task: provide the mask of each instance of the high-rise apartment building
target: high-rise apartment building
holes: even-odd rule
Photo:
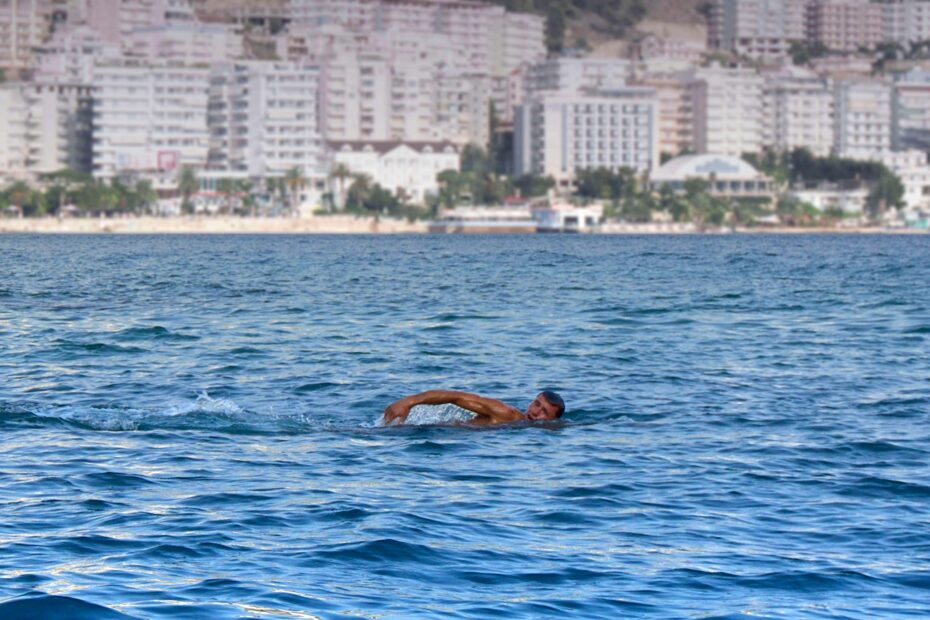
[[[772,60],[786,57],[793,42],[806,39],[806,0],[711,0],[708,24],[708,41],[709,47],[731,51],[750,57],[763,60]]]
[[[120,61],[103,62],[94,68],[93,108],[93,174],[99,178],[111,178],[123,172],[168,172],[183,166],[203,167],[207,162],[209,136],[207,121],[207,109],[209,85],[209,71],[208,67],[125,59]]]
[[[657,167],[659,158],[657,125],[658,107],[655,91],[649,88],[628,87],[609,91],[578,93],[549,92],[532,97],[517,109],[514,122],[515,174],[551,175],[562,188],[571,185],[580,169],[608,168],[615,171],[625,167],[642,173]]]
[[[834,153],[840,157],[863,158],[872,158],[891,149],[892,143],[891,139],[892,87],[882,79],[863,80],[837,80],[834,89]]]
[[[872,48],[883,40],[883,10],[881,5],[869,0],[812,0],[808,6],[808,40],[819,42],[830,50],[853,52],[862,47]]]
[[[698,152],[739,156],[745,153],[757,153],[762,150],[765,125],[764,116],[763,92],[764,80],[753,68],[728,68],[714,66],[695,70],[692,75],[691,85],[695,147]]]
[[[51,4],[49,0],[0,0],[0,68],[11,78],[19,71],[31,68],[33,61],[33,50],[48,37],[51,20]]]
[[[881,5],[883,16],[883,31],[885,40],[902,44],[930,40],[930,3],[926,0],[882,0]]]
[[[28,111],[28,103],[26,99],[24,90],[20,84],[12,83],[0,84],[0,182],[5,183],[26,177],[26,166],[28,151],[26,124],[29,116]]]
[[[193,22],[180,22],[136,28],[122,38],[123,46],[127,55],[155,59],[179,61],[187,64],[216,63],[242,58],[243,52],[242,33],[225,24],[208,24]]]
[[[104,40],[120,43],[135,30],[175,23],[194,23],[196,19],[189,0],[86,0],[86,22],[103,36]]]
[[[765,81],[764,92],[765,145],[779,151],[790,151],[796,148],[806,148],[815,155],[824,157],[829,155],[834,143],[834,127],[833,116],[834,96],[831,83],[818,75],[798,69],[791,69],[768,74]]]
[[[323,167],[323,143],[317,122],[317,95],[320,71],[317,66],[291,63],[253,61],[218,65],[211,72],[208,122],[210,131],[209,165],[215,169],[243,172],[251,176],[283,176],[295,167],[305,173],[320,172]]]
[[[892,105],[892,142],[895,150],[918,149],[930,153],[930,71],[916,69],[895,76]]]

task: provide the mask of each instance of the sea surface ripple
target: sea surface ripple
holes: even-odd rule
[[[722,236],[718,237],[426,236],[1,236],[0,254],[0,618],[83,618],[886,618],[930,615],[930,236]],[[433,386],[477,391],[523,407],[540,388],[560,390],[570,407],[563,424],[477,429],[454,425],[468,416],[450,406],[417,409],[408,427],[381,427],[379,414],[392,399]]]

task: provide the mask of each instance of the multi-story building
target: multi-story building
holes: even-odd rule
[[[68,84],[35,82],[27,84],[24,90],[28,108],[28,117],[26,125],[26,135],[28,146],[26,166],[30,174],[45,174],[67,169],[84,172],[91,172],[91,109],[90,86],[86,84]]]
[[[28,153],[28,146],[26,124],[29,116],[28,105],[22,85],[17,83],[0,84],[0,182],[5,183],[26,177],[26,169]]]
[[[830,154],[834,141],[833,107],[834,99],[831,82],[815,74],[795,68],[767,74],[764,88],[765,118],[765,145],[779,151],[788,151],[798,148],[806,148],[815,155],[825,157]]]
[[[459,148],[450,143],[410,142],[358,142],[348,141],[330,143],[333,163],[345,165],[354,174],[364,174],[396,196],[402,196],[413,203],[422,204],[427,196],[439,192],[437,176],[445,170],[458,170],[460,166]]]
[[[694,124],[694,140],[696,152],[739,156],[745,153],[757,153],[762,150],[765,124],[764,119],[763,93],[764,79],[752,68],[726,68],[714,66],[695,70],[690,81]]]
[[[884,0],[881,4],[883,15],[883,34],[886,41],[902,44],[930,40],[930,3],[925,0]]]
[[[808,6],[808,39],[820,43],[830,50],[853,52],[862,47],[872,48],[883,40],[883,15],[882,6],[868,0],[812,0]]]
[[[764,60],[776,60],[788,55],[792,43],[806,39],[806,0],[713,0],[710,5],[710,13],[708,23],[708,47],[730,51],[753,58]]]
[[[194,22],[186,22],[143,27],[135,29],[123,38],[124,49],[128,55],[165,60],[173,60],[189,64],[216,63],[240,58],[243,54],[242,33],[225,24],[206,24]]]
[[[657,95],[658,113],[657,127],[660,153],[669,156],[675,156],[682,152],[693,151],[695,147],[692,87],[692,78],[687,72],[681,73],[645,75],[637,80],[635,84],[654,89]]]
[[[209,85],[209,69],[204,66],[190,66],[172,63],[125,59],[118,61],[102,62],[94,68],[93,109],[93,175],[107,180],[124,172],[172,173],[182,166],[203,167],[207,162],[209,136],[207,121],[207,109]]]
[[[548,92],[579,93],[586,89],[622,89],[632,78],[632,64],[626,59],[579,57],[562,57],[550,58],[527,68],[525,79],[525,92],[530,95]]]
[[[930,164],[928,164],[928,152],[920,150],[907,150],[903,151],[886,151],[876,158],[900,179],[904,190],[902,199],[905,204],[905,209],[925,212],[930,210]]]
[[[625,167],[643,173],[658,165],[658,105],[655,91],[649,88],[627,87],[610,91],[589,91],[585,93],[548,92],[532,97],[516,110],[514,125],[515,174],[551,175],[562,188],[570,186],[579,170],[605,168],[615,171]]]
[[[12,78],[17,72],[31,68],[33,61],[33,50],[47,38],[50,26],[50,2],[46,0],[0,0],[0,68]]]
[[[121,51],[119,44],[106,41],[92,28],[84,25],[57,30],[47,42],[36,50],[35,79],[39,81],[74,84],[92,84],[94,64],[102,59],[114,60],[119,58]]]
[[[868,159],[876,157],[880,154],[891,149],[891,112],[892,90],[890,85],[883,80],[839,80],[834,85],[834,154],[843,157]]]
[[[892,143],[895,150],[918,149],[930,153],[930,71],[916,69],[895,76],[892,104]]]
[[[472,72],[487,73],[494,77],[502,77],[521,65],[538,61],[545,57],[544,34],[544,19],[534,15],[509,13],[502,7],[474,0],[289,0],[289,14],[292,24],[316,26],[331,24],[339,24],[358,31],[408,32],[419,36],[440,35],[451,45],[457,47],[463,60],[469,64]]]
[[[184,23],[197,21],[188,0],[86,0],[86,23],[100,33],[105,40],[119,44],[135,30],[175,23]]]
[[[244,173],[251,177],[282,176],[296,167],[306,175],[323,172],[323,144],[317,121],[317,94],[320,70],[316,66],[287,63],[253,61],[218,65],[211,72],[208,122],[210,133],[209,163],[211,168]]]

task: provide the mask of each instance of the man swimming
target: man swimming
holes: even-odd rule
[[[501,401],[466,392],[446,390],[431,390],[406,397],[393,403],[386,408],[383,415],[384,424],[403,423],[414,405],[427,405],[452,404],[476,414],[476,418],[469,423],[473,425],[489,425],[528,421],[534,422],[559,419],[565,411],[564,401],[557,393],[547,390],[539,393],[527,408],[525,413]]]

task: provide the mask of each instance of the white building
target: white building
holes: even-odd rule
[[[33,61],[33,49],[41,44],[48,36],[50,24],[50,3],[46,0],[0,0],[0,70],[4,70],[10,78],[15,77],[15,72],[31,68]]]
[[[892,105],[892,142],[895,150],[919,149],[930,153],[930,71],[922,70],[914,70],[895,76]]]
[[[765,145],[779,151],[788,151],[803,147],[820,157],[829,156],[834,143],[834,124],[833,115],[834,97],[831,83],[818,75],[795,68],[767,74],[764,88],[766,129]]]
[[[806,38],[806,0],[712,0],[710,7],[710,16],[708,24],[708,41],[709,47],[730,51],[761,60],[776,60],[787,56],[792,42],[801,41]]]
[[[86,23],[100,33],[105,40],[115,43],[122,43],[134,30],[159,26],[175,23],[194,23],[196,19],[189,0],[84,0],[85,4]]]
[[[635,84],[656,90],[658,105],[658,116],[657,127],[659,134],[659,150],[661,154],[674,156],[685,151],[693,151],[695,147],[694,131],[693,88],[693,76],[685,71],[680,73],[643,75]]]
[[[408,32],[354,32],[339,26],[328,26],[310,31],[294,30],[302,37],[307,48],[306,56],[321,66],[320,106],[321,126],[325,139],[344,141],[369,140],[373,141],[452,142],[462,145],[469,143],[486,144],[488,140],[489,105],[491,84],[487,73],[474,73],[463,60],[456,47],[436,34],[416,36]]]
[[[834,88],[834,154],[844,157],[868,159],[891,149],[891,86],[880,78],[872,80],[838,80]]]
[[[567,187],[573,182],[578,171],[603,167],[615,171],[625,167],[643,173],[657,166],[659,157],[657,124],[658,106],[655,91],[649,88],[630,87],[618,90],[577,94],[548,93],[530,99],[516,111],[514,127],[515,174],[551,175],[561,187]]]
[[[883,14],[883,34],[886,41],[906,44],[930,39],[930,3],[925,0],[886,0],[881,3]]]
[[[688,180],[697,179],[706,181],[708,194],[732,198],[772,198],[775,189],[772,180],[741,158],[719,154],[702,154],[681,156],[668,161],[650,175],[649,181],[651,189],[658,191],[667,186],[677,193],[684,193]]]
[[[918,150],[909,150],[907,151],[888,151],[881,154],[879,160],[900,179],[904,188],[904,194],[905,210],[924,212],[930,210],[930,165],[927,152]]]
[[[605,90],[620,89],[626,86],[632,77],[632,65],[630,61],[625,59],[582,57],[563,57],[552,58],[528,67],[525,77],[525,92],[529,95],[536,95],[544,92],[579,93],[585,90]]]
[[[14,83],[0,84],[0,183],[5,184],[14,180],[26,178],[27,174],[26,169],[28,153],[28,146],[26,126],[29,115],[28,105],[24,90],[20,84]]]
[[[203,167],[207,162],[208,146],[207,105],[209,85],[209,71],[207,67],[125,60],[117,62],[99,64],[94,70],[93,113],[93,172],[96,177],[109,179],[123,172],[174,172],[182,166]]]
[[[120,45],[104,40],[97,31],[85,25],[58,29],[47,42],[36,50],[36,60],[35,77],[37,81],[76,84],[91,84],[93,80],[93,70],[96,63],[103,59],[116,60],[121,56]]]
[[[207,24],[192,22],[180,22],[136,28],[121,38],[126,54],[146,58],[177,61],[189,64],[222,62],[239,58],[243,55],[242,33],[225,24]]]
[[[375,31],[412,33],[418,36],[440,35],[450,44],[459,49],[463,60],[467,62],[473,72],[486,73],[494,77],[502,77],[522,65],[537,61],[545,57],[544,36],[544,20],[537,15],[508,13],[503,7],[474,0],[419,0],[415,2],[388,0],[288,0],[288,11],[293,24],[315,26],[330,24],[340,24],[360,32]]]
[[[287,63],[253,61],[216,65],[211,72],[208,122],[210,133],[209,166],[214,169],[242,172],[254,177],[283,176],[294,167],[301,170],[305,176],[323,173],[324,147],[318,124],[316,104],[320,71],[316,66]]]
[[[715,66],[694,70],[692,83],[692,98],[695,148],[700,153],[712,153],[739,156],[745,153],[757,153],[762,150],[765,125],[763,99],[764,80],[755,70],[748,68],[726,68]]]
[[[343,164],[354,174],[368,175],[375,182],[396,196],[403,197],[415,204],[422,204],[428,195],[437,193],[439,189],[437,175],[446,170],[458,170],[460,166],[459,148],[451,143],[423,143],[338,141],[329,143],[333,164]]]

